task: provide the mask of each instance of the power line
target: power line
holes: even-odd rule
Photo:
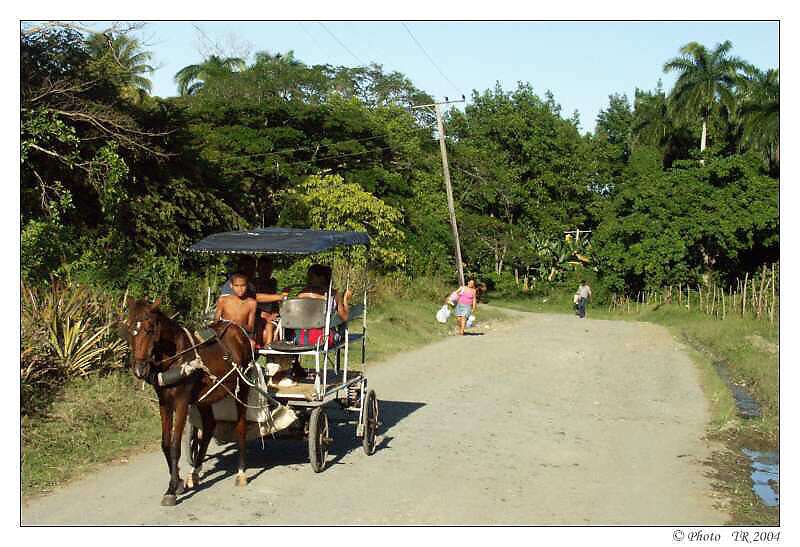
[[[409,35],[419,48],[445,80],[449,83],[458,94],[461,94],[461,92],[457,86],[449,79],[434,61],[420,43],[414,36],[407,25],[403,22],[400,23],[405,28]]]
[[[356,59],[359,65],[366,66],[366,64],[357,56],[341,41],[327,28],[323,22],[317,21],[328,34],[344,49],[352,56]]]
[[[364,142],[382,138],[386,138],[386,135],[379,135],[370,137],[358,139],[348,139],[331,143],[320,143],[317,145],[313,145],[294,148],[288,148],[270,152],[251,154],[247,154],[241,155],[233,154],[217,157],[212,161],[221,161],[269,156],[298,151],[309,150],[321,147],[329,147],[346,143],[355,142]]]
[[[379,151],[388,150],[392,148],[390,146],[386,146],[365,151],[353,153],[333,155],[320,157],[315,160],[300,160],[292,162],[278,164],[282,167],[285,167],[302,163],[309,163],[313,164],[322,160],[363,155]],[[242,173],[254,171],[250,169],[242,169],[244,170],[230,171],[225,172],[226,175],[240,174]],[[257,174],[264,174],[263,172]]]
[[[312,41],[319,49],[324,55],[325,48],[323,47],[303,24],[301,21],[297,23],[303,31]]]

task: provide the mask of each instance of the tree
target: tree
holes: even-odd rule
[[[671,59],[664,64],[663,71],[667,73],[674,71],[680,73],[670,95],[670,105],[673,111],[688,119],[699,117],[702,121],[702,131],[699,151],[704,152],[706,148],[708,121],[714,110],[721,105],[732,111],[735,107],[734,89],[737,79],[737,71],[744,69],[747,64],[739,58],[729,55],[733,43],[725,41],[710,51],[697,42],[691,42],[679,49],[682,56]]]
[[[131,164],[170,156],[161,147],[167,132],[147,127],[144,113],[122,99],[121,67],[107,55],[94,56],[84,36],[75,29],[59,25],[44,25],[39,30],[24,32],[21,38],[21,207],[23,272],[28,276],[42,278],[80,260],[87,249],[101,255],[121,248],[119,238],[123,229],[122,217],[128,204]]]
[[[140,104],[151,91],[153,83],[144,75],[152,73],[154,69],[149,63],[152,57],[150,52],[142,50],[138,40],[125,34],[95,33],[87,41],[88,50],[92,56],[98,59],[108,58],[116,68],[120,70],[119,78],[123,88],[122,95]]]
[[[762,174],[758,158],[752,155],[713,157],[704,165],[686,161],[677,161],[672,169],[665,171],[648,157],[639,158],[639,154],[649,155],[646,150],[635,150],[626,176],[627,181],[614,196],[592,238],[594,257],[607,286],[618,291],[634,291],[680,283],[697,283],[715,273],[729,280],[761,263],[778,259],[778,181]]]
[[[694,139],[690,129],[676,118],[674,113],[670,111],[668,99],[662,88],[662,84],[659,79],[656,89],[652,91],[645,91],[637,88],[635,92],[632,126],[632,147],[654,147],[661,151],[662,165],[668,169],[676,159],[687,159]]]
[[[777,165],[779,161],[779,131],[780,93],[779,70],[774,68],[763,71],[751,66],[745,69],[745,75],[739,80],[740,100],[738,113],[742,131],[742,140],[745,145],[758,151],[765,156],[769,165]]]
[[[212,55],[199,64],[189,65],[183,68],[176,73],[174,79],[178,86],[179,95],[183,96],[196,94],[203,86],[205,80],[215,75],[229,73],[244,69],[246,65],[244,59],[233,57],[222,58],[216,55]]]
[[[289,190],[285,195],[286,203],[282,223],[292,226],[332,230],[351,230],[367,232],[372,239],[371,252],[376,262],[386,268],[394,268],[402,266],[406,260],[406,254],[403,246],[404,236],[398,225],[402,218],[400,212],[363,190],[357,184],[347,183],[338,175],[315,175],[310,177],[297,188]]]
[[[623,149],[623,156],[626,157],[629,153],[629,147],[632,134],[632,129],[633,115],[630,104],[626,95],[613,94],[609,96],[609,105],[607,109],[601,110],[597,116],[595,134],[596,136],[605,140],[611,144],[619,146]]]

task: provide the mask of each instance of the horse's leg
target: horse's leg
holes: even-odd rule
[[[173,429],[174,420],[173,415],[175,408],[174,400],[160,405],[160,410],[162,421],[162,451],[164,453],[170,475],[170,481],[167,489],[162,497],[161,506],[173,506],[176,502],[176,498],[174,490],[172,477],[173,473],[173,466],[171,445],[174,438]]]
[[[180,477],[179,465],[181,452],[181,444],[182,434],[185,426],[188,413],[188,399],[184,393],[184,396],[177,399],[175,405],[175,414],[172,433],[170,450],[171,464],[171,477],[169,489],[167,493],[174,496],[184,493],[184,484]]]
[[[236,402],[237,412],[237,421],[236,430],[238,438],[239,458],[239,463],[236,481],[236,486],[246,486],[247,482],[245,473],[246,465],[246,434],[247,430],[246,413],[246,407],[238,401]],[[239,398],[244,401],[248,401],[248,389],[246,385],[239,391]]]
[[[159,404],[159,409],[161,417],[162,429],[162,442],[161,444],[168,468],[168,472],[171,472],[170,447],[171,442],[172,422],[173,409],[171,405],[167,405],[166,403]]]
[[[216,422],[215,421],[212,408],[209,406],[198,406],[196,407],[199,412],[202,420],[202,428],[197,431],[198,439],[198,447],[196,464],[186,481],[187,487],[194,488],[198,486],[200,482],[200,474],[202,467],[210,441],[214,434]]]

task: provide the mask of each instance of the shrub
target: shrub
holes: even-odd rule
[[[48,287],[38,289],[22,284],[21,289],[21,388],[23,414],[41,407],[64,382],[70,378],[118,368],[122,365],[128,345],[117,336],[112,327],[117,319],[117,306],[114,299],[80,285],[52,280]]]

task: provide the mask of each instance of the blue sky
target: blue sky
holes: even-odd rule
[[[492,88],[498,80],[506,90],[515,88],[517,80],[530,82],[539,96],[551,89],[565,116],[578,109],[583,130],[592,130],[599,110],[607,105],[610,93],[625,93],[631,98],[636,87],[652,90],[660,77],[668,90],[675,76],[661,72],[664,61],[678,55],[679,47],[693,40],[710,47],[728,38],[734,45],[733,53],[762,68],[778,67],[778,22],[405,22],[410,30],[445,75],[446,80],[421,51],[400,22],[325,22],[286,22],[150,22],[141,33],[154,53],[154,64],[160,66],[152,77],[155,95],[170,96],[177,94],[173,76],[182,67],[202,60],[201,51],[209,51],[203,42],[216,42],[229,53],[239,50],[281,52],[294,50],[296,57],[308,64],[325,63],[352,66],[372,62],[382,64],[387,71],[396,70],[405,74],[419,87],[435,97],[469,95],[474,88],[481,91]]]

